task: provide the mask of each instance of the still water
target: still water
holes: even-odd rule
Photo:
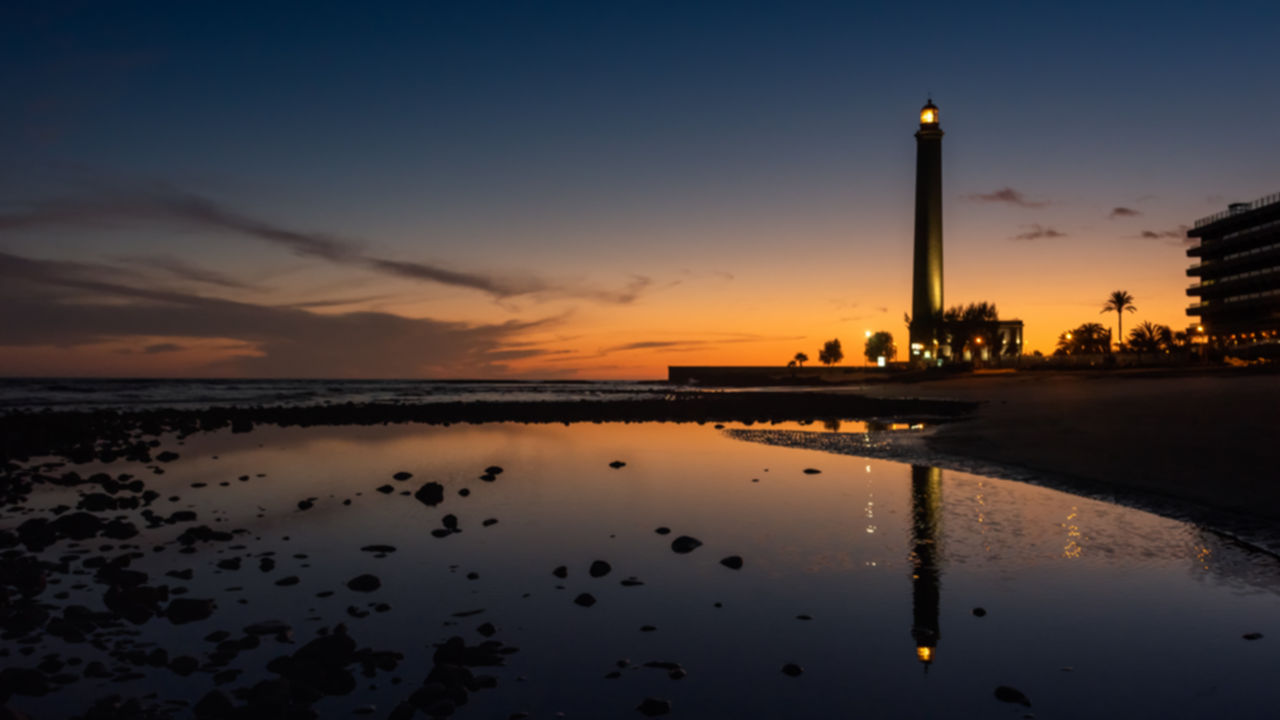
[[[668,700],[675,718],[795,717],[1274,717],[1280,656],[1280,567],[1274,559],[1186,523],[1037,487],[933,468],[745,442],[717,427],[688,424],[492,425],[260,429],[248,434],[213,433],[164,444],[182,456],[146,482],[162,494],[156,512],[190,509],[216,530],[245,530],[232,542],[200,544],[194,554],[152,550],[182,532],[182,525],[149,530],[132,541],[148,553],[132,566],[153,575],[192,568],[187,596],[218,600],[213,617],[181,626],[155,621],[133,628],[133,642],[196,654],[213,650],[208,634],[271,619],[289,623],[299,644],[342,621],[360,646],[405,654],[397,670],[362,679],[357,691],[316,704],[321,717],[343,717],[362,707],[384,716],[420,684],[431,664],[432,645],[456,634],[477,643],[482,622],[495,625],[494,639],[520,650],[494,669],[498,687],[475,692],[454,717],[641,717],[635,708],[646,697]],[[213,686],[206,672],[182,678],[160,668],[124,684],[86,679],[46,698],[16,698],[13,707],[59,715],[111,693],[195,701]],[[269,676],[267,661],[297,648],[270,640],[231,663],[243,672],[221,688],[229,692]],[[444,501],[431,508],[410,495],[429,480],[443,484]],[[32,505],[76,504],[74,490],[43,488]],[[100,607],[102,588],[88,584],[63,601]],[[345,583],[363,572],[377,575],[382,587],[371,593],[353,592]],[[36,652],[92,655],[92,649],[49,640]],[[703,543],[687,555],[673,552],[671,540],[685,534]],[[1002,685],[1024,693],[1031,707],[996,699]],[[456,516],[461,532],[434,538],[446,513]],[[676,679],[650,662],[675,663],[687,674]],[[360,548],[377,544],[397,548],[380,559]],[[492,464],[504,468],[492,483],[478,478]],[[601,578],[587,572],[597,559],[612,568]],[[241,569],[218,569],[217,562],[241,556]],[[276,567],[260,572],[257,562],[270,551]],[[744,563],[736,571],[719,562],[736,554]],[[585,592],[597,601],[588,608],[574,602]],[[148,471],[115,463],[111,473]],[[781,671],[787,663],[804,669],[794,678]],[[66,543],[44,551],[52,557],[69,551]]]

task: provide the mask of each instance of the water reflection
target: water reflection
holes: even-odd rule
[[[935,659],[937,646],[940,639],[941,551],[939,542],[941,538],[942,482],[941,470],[937,467],[913,465],[911,469],[911,509],[912,513],[911,540],[912,597],[913,619],[911,634],[915,642],[917,659],[927,666]]]
[[[422,677],[437,644],[456,634],[474,641],[482,621],[498,628],[496,639],[521,650],[494,672],[499,687],[476,695],[461,717],[635,717],[636,703],[648,696],[670,698],[685,717],[990,717],[1004,709],[990,696],[995,684],[1009,682],[1033,696],[1038,716],[1211,716],[1231,696],[1233,717],[1259,717],[1280,655],[1277,562],[1176,521],[1029,485],[808,449],[804,442],[840,440],[816,424],[726,433],[708,426],[648,424],[259,428],[248,435],[193,435],[164,475],[151,478],[163,513],[190,509],[216,528],[245,531],[234,543],[194,545],[192,552],[147,552],[129,567],[159,579],[183,571],[189,597],[218,599],[215,619],[183,626],[154,623],[139,628],[134,644],[215,649],[200,638],[264,621],[286,620],[300,642],[341,621],[368,647],[405,652],[404,677]],[[341,717],[369,705],[391,708],[408,694],[405,686],[369,684],[322,707],[324,717]],[[200,691],[172,690],[173,676],[142,669],[148,675],[122,687],[81,684],[87,693],[204,693],[207,676],[192,676]],[[234,689],[261,681],[267,661],[287,649],[266,643],[245,658]],[[66,603],[98,607],[103,592],[91,583],[65,585]],[[411,493],[428,480],[444,486],[442,506],[425,507]],[[643,667],[648,661],[678,662],[690,675],[679,683]],[[365,572],[381,577],[382,589],[365,597],[346,583]],[[673,554],[670,537],[690,533],[705,544],[694,553]],[[78,503],[72,490],[47,488],[40,507]],[[430,534],[448,513],[463,531],[439,540]],[[52,697],[32,716],[70,716]],[[506,468],[494,483],[477,478],[489,464]],[[377,560],[361,549],[376,544],[398,549]],[[169,541],[183,528],[167,526],[147,531]],[[798,680],[778,671],[793,661],[806,669]],[[273,551],[277,568],[259,572],[259,558]],[[589,573],[596,559],[614,568],[603,578]],[[1144,647],[1144,666],[1133,668],[1130,647]],[[588,610],[573,601],[587,591],[599,601]],[[746,560],[738,571],[719,564],[730,554]],[[0,530],[28,519],[0,514]],[[1261,643],[1240,639],[1248,631],[1268,635]],[[990,612],[981,620],[967,610],[978,605]],[[1209,682],[1217,699],[1195,694]],[[940,604],[944,573],[949,604]],[[945,662],[938,662],[945,623]]]

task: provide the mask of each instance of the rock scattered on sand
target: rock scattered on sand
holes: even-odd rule
[[[347,586],[349,589],[357,592],[371,592],[381,587],[381,581],[377,576],[370,574],[362,574],[348,581]]]
[[[996,699],[1002,702],[1017,704],[1027,707],[1031,707],[1031,702],[1025,694],[1015,688],[1008,686],[998,686],[994,692]]]
[[[489,518],[482,521],[482,526],[487,527],[491,526],[498,523],[498,520],[495,518]]]
[[[468,497],[471,493],[469,488],[464,487],[458,490],[458,495],[462,497]]]
[[[659,527],[655,529],[655,533],[661,535],[665,535],[670,534],[671,530],[670,528],[663,526],[664,527]]]
[[[486,468],[483,473],[496,476],[504,472],[504,469],[499,466],[493,465]]]
[[[171,451],[164,451],[155,456],[156,461],[167,463],[174,461],[180,457],[179,454]]]
[[[657,630],[657,627],[652,625],[644,625],[640,627],[640,632],[653,632]]]
[[[458,531],[458,519],[456,515],[450,514],[446,514],[441,520],[443,527],[451,531]]]
[[[589,593],[583,593],[574,598],[574,603],[583,607],[592,607],[597,601],[595,597]]]
[[[487,638],[492,636],[497,632],[497,628],[491,622],[486,622],[476,628],[477,632],[482,636]]]
[[[678,554],[686,554],[691,552],[702,545],[702,542],[690,536],[682,536],[676,538],[672,543],[672,550]]]
[[[631,587],[643,585],[644,583],[633,575],[627,578],[622,580],[620,584],[625,587]]]
[[[589,575],[594,578],[602,577],[608,574],[612,568],[609,563],[601,560],[593,561],[589,569]]]
[[[735,570],[741,569],[743,565],[743,561],[741,557],[736,555],[731,555],[720,560],[720,564],[728,568]]]
[[[808,614],[801,614],[796,616],[796,619],[806,621],[812,620],[812,616]]]
[[[804,671],[800,665],[793,663],[785,663],[781,669],[782,673],[790,677],[799,677]]]
[[[563,566],[557,566],[552,572],[553,576],[563,579],[567,577],[568,573],[567,567],[562,565]]]
[[[987,612],[984,608],[980,607],[976,607],[971,610],[973,616],[981,618],[986,616]]]
[[[651,697],[646,697],[636,708],[639,712],[645,716],[652,717],[670,714],[672,707],[670,701],[663,699]]]
[[[276,586],[292,586],[297,584],[300,582],[300,578],[296,576],[288,576],[275,581]]]
[[[387,484],[376,488],[377,492],[385,494],[390,494],[395,491],[394,486]]]
[[[311,509],[314,505],[314,498],[300,501],[296,504],[299,510],[303,511]]]
[[[361,547],[361,551],[382,554],[391,553],[396,551],[396,547],[391,545],[379,544],[369,545]]]
[[[821,470],[814,468],[805,468],[803,471],[804,474],[820,474]]]
[[[1243,639],[1251,641],[1262,639],[1265,636],[1261,633],[1257,632],[1252,632],[1242,635]]]
[[[393,474],[393,479],[397,481],[404,481],[408,480],[413,477],[412,473],[405,471],[401,471]]]
[[[216,607],[216,603],[211,599],[178,598],[171,601],[165,611],[165,616],[175,625],[198,621],[210,617]]]
[[[435,506],[444,500],[443,487],[440,483],[434,482],[427,482],[415,493],[414,497],[421,502],[429,506]]]
[[[614,469],[619,469],[625,466],[626,464],[624,461],[616,460],[609,463],[609,466]]]

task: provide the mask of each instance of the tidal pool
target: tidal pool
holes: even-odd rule
[[[514,649],[502,666],[475,669],[496,677],[496,686],[470,692],[454,718],[635,717],[645,697],[669,701],[674,718],[794,717],[1274,717],[1280,652],[1280,562],[1186,523],[1047,489],[928,467],[745,442],[707,424],[612,424],[266,428],[246,434],[211,433],[163,443],[182,456],[158,475],[135,465],[80,466],[78,472],[134,473],[162,495],[151,507],[158,515],[194,510],[198,520],[149,529],[126,542],[61,540],[40,553],[69,563],[38,600],[57,610],[72,604],[102,610],[104,588],[82,564],[86,558],[141,551],[129,567],[192,598],[213,598],[218,608],[208,619],[177,625],[161,619],[104,630],[97,647],[44,635],[10,640],[6,666],[34,666],[47,657],[102,662],[116,678],[80,678],[43,697],[14,696],[9,705],[38,717],[69,717],[106,695],[141,697],[162,710],[197,701],[216,686],[229,696],[273,675],[267,664],[342,622],[360,647],[404,653],[396,669],[359,674],[354,691],[315,702],[318,716],[387,715],[423,685],[436,645],[455,635],[478,644],[492,623],[492,639]],[[245,626],[270,620],[292,626],[292,644],[272,637],[211,662],[219,629],[241,638]],[[59,504],[74,506],[84,488],[40,486],[23,512],[10,507],[0,525],[9,530]],[[203,668],[186,677],[126,657],[157,649],[197,657]],[[195,523],[238,533],[229,541],[197,542],[185,553],[173,539]],[[428,481],[443,485],[443,501],[429,507],[412,495]],[[361,574],[376,575],[380,588],[355,592],[346,583]],[[702,541],[692,553],[673,553],[672,541],[682,534]],[[440,537],[445,515],[455,515],[459,532]],[[609,563],[607,575],[591,577],[594,561]],[[495,464],[504,470],[490,482],[479,477]],[[720,563],[731,555],[743,559],[739,570]],[[394,545],[380,557],[362,547]],[[134,511],[104,513],[138,520]],[[165,575],[188,569],[190,580]]]

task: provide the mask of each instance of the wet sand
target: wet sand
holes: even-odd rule
[[[1280,518],[1280,484],[1274,480],[1280,463],[1280,442],[1276,441],[1277,411],[1280,407],[1280,374],[1215,372],[1193,375],[1025,372],[1001,375],[980,375],[902,385],[886,384],[868,387],[865,393],[879,398],[906,397],[980,402],[969,419],[936,427],[925,438],[925,445],[934,452],[1023,469],[1054,484],[1093,493],[1141,494],[1154,499],[1250,517],[1272,524]]]

